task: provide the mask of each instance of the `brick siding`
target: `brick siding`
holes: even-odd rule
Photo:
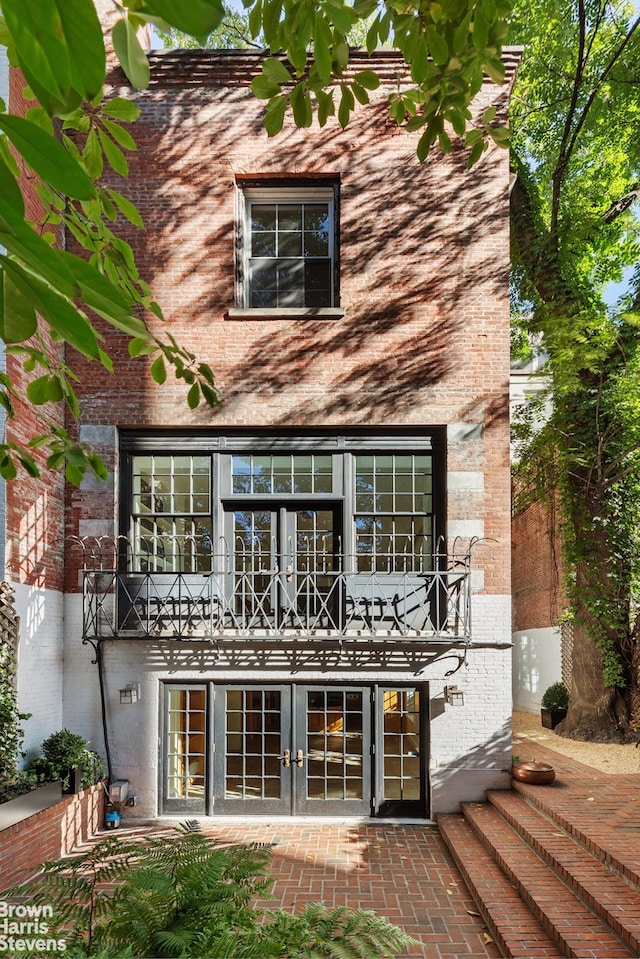
[[[74,795],[63,796],[60,802],[20,822],[0,831],[0,889],[6,889],[26,881],[36,874],[44,862],[57,859],[68,854],[80,844],[93,836],[102,828],[104,821],[104,790],[101,784]]]

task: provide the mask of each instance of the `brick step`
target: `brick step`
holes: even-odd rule
[[[597,858],[613,869],[640,892],[640,865],[635,835],[625,835],[624,823],[620,823],[620,784],[614,781],[599,795],[597,807],[592,804],[580,816],[580,804],[575,795],[566,798],[555,788],[543,788],[512,780],[512,788],[531,804],[555,821]],[[624,781],[623,794],[635,800],[637,783],[630,790],[627,784],[628,777],[615,777]],[[634,828],[630,831],[637,835],[637,817],[632,811],[628,825]]]
[[[640,896],[637,891],[584,848],[580,843],[534,808],[515,792],[503,791],[492,791],[487,794],[487,799],[500,814],[581,898],[599,916],[616,932],[627,945],[640,955]]]
[[[578,895],[557,875],[507,822],[493,805],[487,803],[470,803],[462,806],[465,818],[507,877],[513,884],[528,907],[559,946],[562,954],[579,959],[626,959],[630,956],[637,956],[637,952],[626,946],[614,931],[582,901]]]
[[[509,959],[556,959],[565,955],[541,924],[534,916],[521,897],[466,821],[460,815],[440,815],[437,820],[439,829],[476,903],[489,932],[503,955]]]

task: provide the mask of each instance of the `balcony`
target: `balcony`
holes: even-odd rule
[[[304,638],[325,641],[333,639],[470,642],[471,636],[470,609],[470,558],[450,558],[445,568],[438,570],[402,569],[402,558],[396,557],[383,569],[362,571],[363,557],[323,557],[321,564],[301,554],[297,563],[288,563],[282,568],[266,568],[254,558],[238,553],[211,557],[211,572],[156,570],[129,571],[133,565],[127,546],[117,541],[108,549],[102,541],[83,541],[83,639],[142,639],[195,641]]]

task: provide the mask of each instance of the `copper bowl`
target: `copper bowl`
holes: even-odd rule
[[[526,762],[519,762],[512,767],[512,776],[519,781],[531,784],[550,784],[555,778],[555,771],[553,767],[548,764],[532,761]]]

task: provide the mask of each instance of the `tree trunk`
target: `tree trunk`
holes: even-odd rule
[[[572,592],[574,615],[574,629],[569,707],[566,719],[556,728],[556,732],[568,738],[597,742],[630,743],[635,737],[630,725],[630,690],[632,685],[634,641],[630,633],[629,612],[630,578],[619,555],[613,555],[615,545],[603,519],[606,514],[605,498],[586,483],[586,478],[574,475],[570,495],[571,521],[579,547],[579,554],[574,566],[575,582]],[[617,684],[611,679],[612,664],[617,664]]]

